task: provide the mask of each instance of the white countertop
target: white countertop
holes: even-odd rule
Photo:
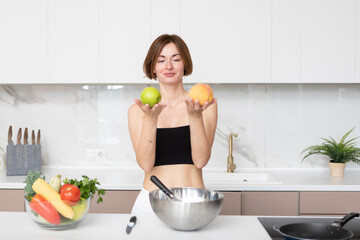
[[[246,175],[247,173],[254,174],[262,174],[269,180],[265,181],[258,181],[240,182],[232,179],[235,175],[225,173],[225,169],[205,169],[203,174],[206,189],[225,191],[360,191],[360,170],[356,169],[345,169],[345,177],[329,177],[329,170],[319,169],[249,169],[239,170],[239,173]],[[101,188],[109,190],[141,190],[144,174],[140,168],[99,167],[67,166],[45,166],[42,170],[48,182],[53,175],[60,174],[64,177],[81,179],[81,175],[86,175],[92,178],[97,178],[101,184]],[[23,189],[25,185],[23,182],[26,176],[6,176],[6,171],[2,170],[0,173],[0,189]]]
[[[199,230],[195,231],[180,231],[174,230],[163,223],[155,216],[137,216],[137,222],[129,236],[124,232],[131,215],[127,214],[89,214],[75,229],[59,231],[47,230],[43,229],[30,219],[28,213],[20,212],[0,212],[1,239],[21,240],[25,239],[30,240],[79,240],[104,239],[108,240],[115,239],[148,239],[162,239],[181,240],[185,239],[189,240],[194,239],[194,240],[205,239],[209,240],[214,239],[240,239],[263,240],[272,240],[255,216],[218,216],[210,224]]]

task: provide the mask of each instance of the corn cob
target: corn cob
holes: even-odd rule
[[[65,217],[68,218],[72,219],[74,216],[74,212],[72,208],[68,205],[65,204],[61,199],[60,194],[55,191],[46,181],[40,178],[39,178],[33,183],[32,187],[35,192],[41,195],[54,206],[57,211]]]

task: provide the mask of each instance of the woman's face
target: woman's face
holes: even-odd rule
[[[170,83],[173,82],[177,82],[183,78],[184,70],[184,65],[181,59],[179,51],[178,51],[176,46],[174,43],[170,43],[166,45],[165,45],[160,53],[155,66],[155,73],[157,77],[160,82]]]

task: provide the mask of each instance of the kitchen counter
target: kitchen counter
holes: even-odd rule
[[[213,222],[201,229],[196,231],[178,231],[172,229],[160,221],[157,217],[151,216],[137,216],[137,222],[129,236],[124,232],[131,215],[127,214],[89,214],[75,229],[60,231],[47,230],[43,229],[30,219],[28,213],[12,212],[0,212],[1,234],[1,239],[9,239],[48,240],[71,240],[84,239],[88,240],[95,239],[105,239],[109,240],[114,239],[170,239],[174,240],[193,239],[241,239],[264,240],[270,240],[270,237],[259,221],[256,216],[218,216]]]
[[[247,182],[231,181],[222,178],[230,176],[225,174],[225,169],[204,169],[204,180],[206,188],[214,190],[225,191],[360,191],[360,169],[345,169],[345,177],[330,177],[328,169],[245,169],[238,172],[242,173],[266,173],[270,181]],[[81,166],[77,167],[71,166],[46,166],[42,168],[48,182],[55,174],[60,174],[64,177],[81,179],[81,175],[86,175],[92,178],[97,178],[101,184],[101,188],[109,190],[141,190],[144,175],[143,171],[138,168],[100,167],[87,167]],[[26,176],[6,176],[6,171],[2,170],[0,173],[0,189],[23,189],[25,185],[23,182]],[[212,179],[207,178],[211,175]]]

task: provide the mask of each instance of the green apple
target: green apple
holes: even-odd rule
[[[142,92],[140,98],[141,102],[145,105],[145,104],[149,104],[150,108],[161,101],[161,95],[159,91],[156,88],[152,87],[146,87]]]

